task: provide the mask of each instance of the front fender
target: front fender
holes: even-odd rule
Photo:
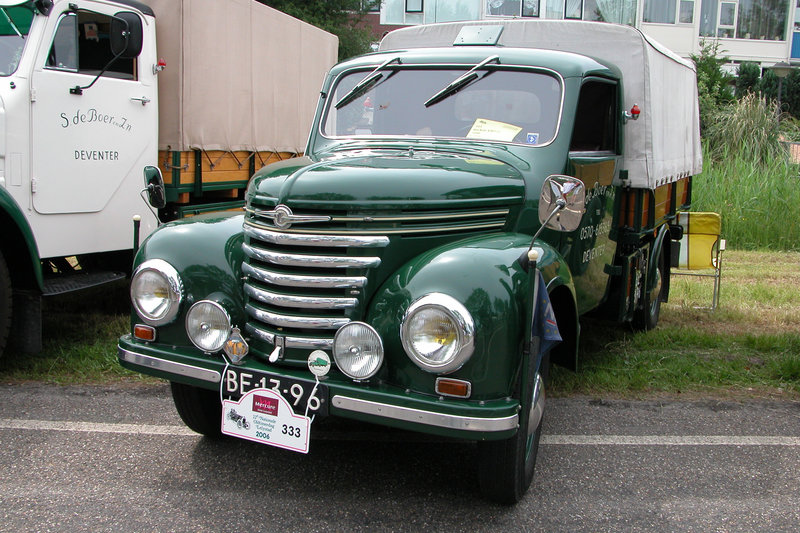
[[[400,327],[404,313],[413,301],[432,292],[444,293],[460,301],[472,315],[476,328],[474,353],[464,366],[448,376],[469,381],[472,385],[472,399],[487,400],[506,397],[511,393],[513,381],[518,369],[527,306],[529,276],[517,262],[517,258],[529,247],[530,235],[506,233],[465,239],[428,251],[403,266],[383,284],[369,305],[368,320],[382,337],[388,364],[388,381],[412,390],[433,392],[436,376],[418,368],[404,352],[400,338]],[[536,241],[543,252],[538,267],[542,272],[550,290],[564,284],[574,293],[571,277],[565,262],[553,248]]]
[[[0,240],[0,247],[12,273],[16,286],[43,290],[43,277],[37,243],[26,217],[15,200],[5,188],[0,187],[0,225],[2,236]],[[19,275],[21,279],[15,278]]]
[[[223,305],[230,315],[233,324],[243,327],[245,320],[241,265],[243,257],[242,247],[243,237],[242,229],[243,215],[229,216],[216,214],[199,216],[170,223],[162,226],[148,237],[139,249],[134,262],[134,268],[146,260],[158,258],[167,261],[179,272],[183,286],[184,297],[176,320],[171,324],[159,327],[159,342],[185,346],[189,341],[186,337],[182,318],[193,303],[203,299],[212,299]]]

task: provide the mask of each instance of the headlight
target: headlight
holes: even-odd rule
[[[175,268],[165,261],[160,259],[153,259],[144,262],[137,267],[132,277],[130,293],[133,305],[137,313],[148,325],[161,325],[170,322],[177,314],[182,298],[183,289],[181,280]]]
[[[231,326],[229,315],[222,306],[212,301],[205,300],[195,303],[189,310],[186,317],[186,330],[190,339],[195,346],[205,352],[216,352],[220,350],[230,334]]]
[[[401,327],[401,341],[406,352],[415,364],[427,372],[445,374],[453,372],[462,367],[472,354],[474,349],[474,322],[466,308],[457,300],[447,295],[439,293],[431,293],[413,302],[406,311]]]
[[[351,322],[341,327],[334,336],[333,355],[337,366],[344,374],[353,379],[363,380],[372,377],[379,369],[382,363],[384,352],[381,338],[373,328],[367,324],[359,322]]]

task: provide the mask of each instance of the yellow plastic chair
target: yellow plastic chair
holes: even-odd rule
[[[680,244],[680,257],[677,265],[673,267],[672,274],[703,277],[710,277],[714,278],[711,310],[717,309],[719,301],[722,262],[721,253],[725,250],[726,240],[721,238],[721,217],[718,213],[706,212],[680,212],[678,216],[678,224],[683,227],[684,231]],[[701,272],[713,268],[713,273]]]

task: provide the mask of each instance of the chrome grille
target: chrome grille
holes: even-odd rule
[[[510,209],[502,207],[488,207],[480,209],[445,212],[415,212],[390,216],[330,216],[327,221],[302,223],[298,228],[279,229],[269,220],[259,217],[261,211],[249,209],[243,228],[246,239],[243,248],[246,260],[241,269],[246,277],[244,288],[247,299],[246,310],[250,318],[246,327],[250,334],[273,345],[284,343],[285,348],[331,349],[336,329],[359,317],[370,272],[380,266],[382,252],[390,243],[390,236],[438,236],[449,233],[461,235],[502,229]]]

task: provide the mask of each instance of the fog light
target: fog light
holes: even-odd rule
[[[186,331],[191,341],[197,348],[210,353],[219,351],[228,338],[231,327],[230,318],[224,308],[216,302],[204,300],[196,303],[189,309],[186,318]]]
[[[344,374],[353,379],[360,380],[368,379],[377,373],[382,363],[384,352],[381,338],[375,330],[367,324],[360,322],[351,322],[341,327],[337,332],[334,338],[333,349],[333,355],[337,366]]]

